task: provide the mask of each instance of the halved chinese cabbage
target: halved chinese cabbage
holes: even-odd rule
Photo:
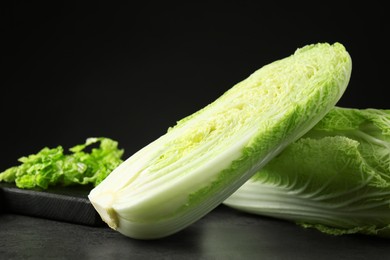
[[[106,223],[112,228],[127,236],[139,239],[152,239],[164,237],[181,230],[199,219],[220,204],[252,176],[260,168],[288,145],[308,131],[333,107],[342,95],[349,81],[352,64],[350,56],[341,43],[332,44],[321,43],[306,46],[297,50],[293,55],[264,66],[226,92],[218,99],[204,108],[180,121],[165,134],[130,157],[110,174],[104,181],[90,192],[89,199]]]

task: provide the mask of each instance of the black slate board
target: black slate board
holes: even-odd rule
[[[47,190],[31,189],[23,189],[17,188],[14,184],[4,183],[0,183],[0,212],[7,213],[12,213],[37,217],[72,223],[93,226],[102,226],[104,223],[92,205],[87,196],[92,188],[91,186],[54,187]]]

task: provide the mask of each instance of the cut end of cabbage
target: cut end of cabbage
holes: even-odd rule
[[[101,217],[103,221],[107,223],[109,227],[115,230],[118,228],[118,218],[116,214],[116,212],[112,207],[115,195],[112,193],[108,192],[106,193],[100,194],[91,200],[91,202],[94,207]]]
[[[124,235],[135,238],[148,239],[160,238],[178,232],[199,219],[221,203],[243,184],[258,170],[289,144],[304,134],[322,118],[338,101],[348,84],[352,65],[350,57],[343,45],[336,43],[332,45],[326,43],[307,46],[296,51],[293,55],[265,66],[234,86],[214,102],[195,113],[181,120],[165,134],[130,157],[118,167],[99,185],[91,191],[89,198],[105,221]]]

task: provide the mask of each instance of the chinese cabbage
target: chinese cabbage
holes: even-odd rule
[[[317,125],[300,139],[290,145],[281,153],[266,165],[224,202],[225,205],[250,213],[280,218],[295,222],[305,227],[312,227],[329,234],[339,235],[357,233],[390,237],[390,110],[378,109],[356,109],[336,107],[329,112]]]
[[[215,101],[197,112],[179,121],[165,134],[130,157],[118,167],[99,185],[92,190],[89,195],[90,200],[104,221],[112,228],[129,237],[140,239],[152,239],[164,237],[179,231],[198,220],[222,202],[251,177],[254,173],[288,145],[308,131],[333,107],[342,95],[349,81],[352,64],[350,56],[341,43],[331,44],[321,43],[306,46],[297,50],[293,55],[264,66],[231,88]]]

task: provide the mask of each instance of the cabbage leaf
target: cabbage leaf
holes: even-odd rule
[[[20,165],[12,167],[0,173],[0,181],[12,183],[16,183],[16,187],[27,189],[37,188],[46,189],[50,186],[55,186],[84,185],[90,184],[94,186],[98,185],[115,168],[123,161],[122,157],[124,150],[118,148],[118,143],[112,139],[102,137],[98,138],[88,138],[85,143],[70,148],[70,153],[64,153],[63,146],[58,146],[54,148],[45,147],[37,153],[19,158]],[[91,147],[98,144],[98,147]]]

